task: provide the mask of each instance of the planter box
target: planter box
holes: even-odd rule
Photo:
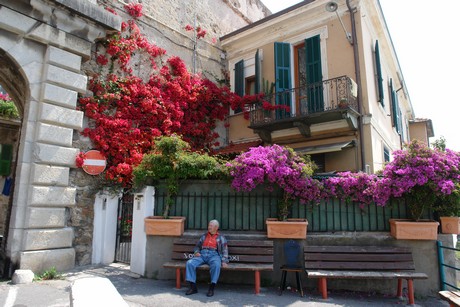
[[[267,230],[267,237],[270,238],[298,239],[306,239],[308,221],[305,219],[289,219],[286,221],[279,221],[275,218],[269,218],[266,220]]]
[[[441,232],[445,234],[460,234],[460,217],[440,217],[441,225]]]
[[[415,221],[407,219],[390,219],[390,235],[397,239],[420,240],[437,240],[437,235],[439,223],[438,222],[429,220]]]
[[[184,232],[185,217],[171,217],[167,219],[164,219],[163,216],[149,216],[144,219],[145,225],[145,231],[147,235],[170,236],[181,236]]]

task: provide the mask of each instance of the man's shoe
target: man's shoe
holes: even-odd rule
[[[198,293],[197,289],[196,289],[191,288],[187,290],[186,295],[191,295],[197,293]]]
[[[191,295],[197,293],[198,291],[195,283],[191,282],[190,281],[190,286],[186,293],[186,295]]]
[[[212,297],[214,295],[214,291],[215,283],[211,283],[209,289],[207,293],[207,297]]]

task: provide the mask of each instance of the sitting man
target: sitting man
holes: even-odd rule
[[[194,249],[194,257],[186,262],[186,281],[190,282],[190,287],[186,293],[187,296],[198,292],[196,285],[196,268],[203,264],[208,264],[210,268],[211,282],[207,295],[209,297],[214,296],[214,288],[219,278],[221,266],[226,268],[229,262],[228,257],[228,249],[226,237],[218,233],[219,223],[217,220],[211,220],[208,225],[208,232],[202,235],[199,240]]]

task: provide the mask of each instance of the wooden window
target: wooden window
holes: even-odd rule
[[[13,145],[9,144],[1,144],[0,147],[0,175],[5,176],[9,176],[11,171],[12,156],[13,150]]]
[[[374,52],[375,58],[376,72],[378,95],[378,100],[383,107],[384,105],[384,95],[383,80],[381,64],[379,47],[378,40],[377,40],[375,44],[375,48]]]

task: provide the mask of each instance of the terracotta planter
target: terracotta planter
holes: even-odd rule
[[[418,240],[437,240],[437,232],[439,224],[438,222],[429,220],[415,221],[407,219],[390,219],[390,233],[393,237],[397,239]]]
[[[460,217],[440,217],[441,225],[441,232],[445,234],[460,234]]]
[[[145,231],[147,235],[168,236],[181,236],[184,232],[185,217],[171,217],[167,219],[164,219],[163,216],[149,216],[144,219],[145,225]]]
[[[279,221],[275,218],[269,218],[266,220],[267,230],[267,237],[270,238],[298,239],[306,239],[308,221],[305,219],[289,219],[286,221]]]

